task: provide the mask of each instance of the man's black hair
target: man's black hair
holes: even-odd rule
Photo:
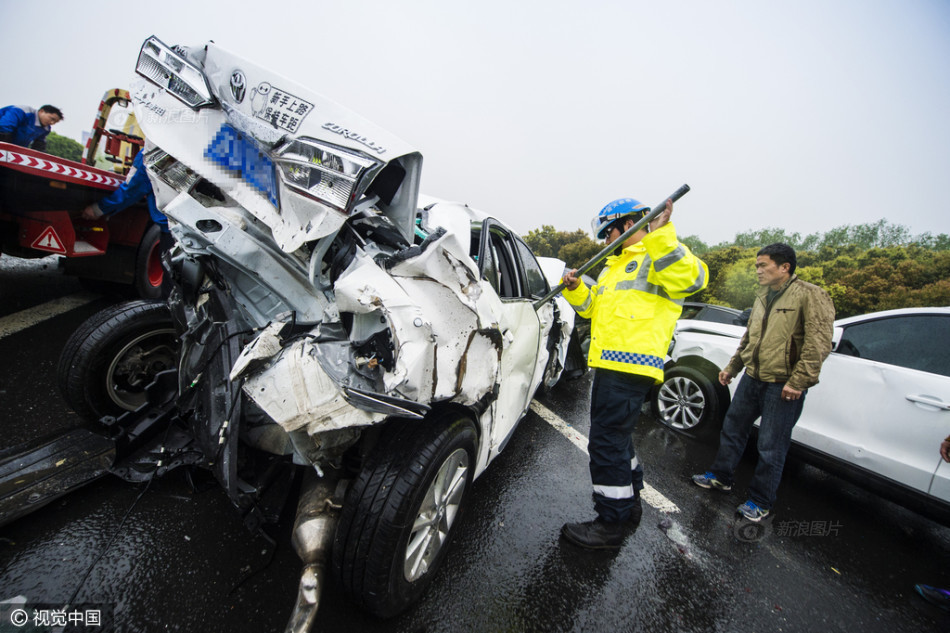
[[[57,115],[61,120],[65,118],[61,110],[57,107],[48,104],[40,107],[39,110],[44,111],[51,114]]]
[[[794,274],[797,264],[796,254],[793,248],[786,244],[782,243],[773,243],[762,248],[758,251],[757,256],[765,255],[769,257],[779,266],[785,263],[789,263],[789,275]]]

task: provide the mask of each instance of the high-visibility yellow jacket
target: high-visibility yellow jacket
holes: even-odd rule
[[[664,361],[676,322],[682,311],[683,299],[704,289],[708,282],[708,267],[678,240],[673,223],[667,224],[647,234],[641,241],[606,259],[606,266],[591,289],[582,282],[574,291],[565,289],[562,294],[580,315],[591,320],[591,341],[587,365],[652,377],[657,383],[662,382]]]

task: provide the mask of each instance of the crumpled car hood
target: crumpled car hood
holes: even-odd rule
[[[307,137],[369,155],[386,163],[400,157],[407,171],[407,181],[389,213],[403,235],[411,239],[422,157],[406,142],[329,99],[229,52],[212,43],[202,47],[183,49],[191,61],[200,65],[218,104],[195,111],[167,91],[144,79],[135,80],[130,90],[137,116],[150,143],[160,147],[219,188],[269,228],[277,245],[286,252],[293,252],[306,242],[329,235],[341,227],[347,216],[325,205],[307,204],[285,195],[283,184],[270,172],[268,160],[256,161],[255,151],[272,149],[292,138]],[[252,146],[241,147],[226,165],[214,157],[234,150],[239,134],[252,140]]]

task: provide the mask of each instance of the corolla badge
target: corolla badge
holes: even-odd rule
[[[230,90],[233,97],[237,103],[242,103],[246,92],[246,79],[244,74],[241,70],[236,70],[231,74],[230,81]]]

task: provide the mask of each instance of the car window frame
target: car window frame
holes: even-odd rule
[[[862,360],[938,376],[950,377],[950,366],[940,371],[933,371],[928,368],[909,365],[904,362],[893,362],[900,359],[889,359],[885,360],[879,357],[870,357],[862,355],[854,346],[852,342],[847,338],[848,332],[865,326],[878,325],[888,321],[900,320],[905,322],[915,319],[929,318],[944,319],[946,323],[950,323],[950,316],[937,313],[909,313],[905,314],[890,315],[849,323],[835,328],[833,339],[833,353],[848,356]],[[914,328],[906,326],[909,331],[927,331],[927,328]],[[910,357],[915,358],[915,354]]]
[[[478,255],[479,276],[491,284],[502,301],[525,301],[531,297],[527,292],[527,281],[517,249],[514,243],[515,236],[502,224],[492,218],[487,218],[481,222]]]

